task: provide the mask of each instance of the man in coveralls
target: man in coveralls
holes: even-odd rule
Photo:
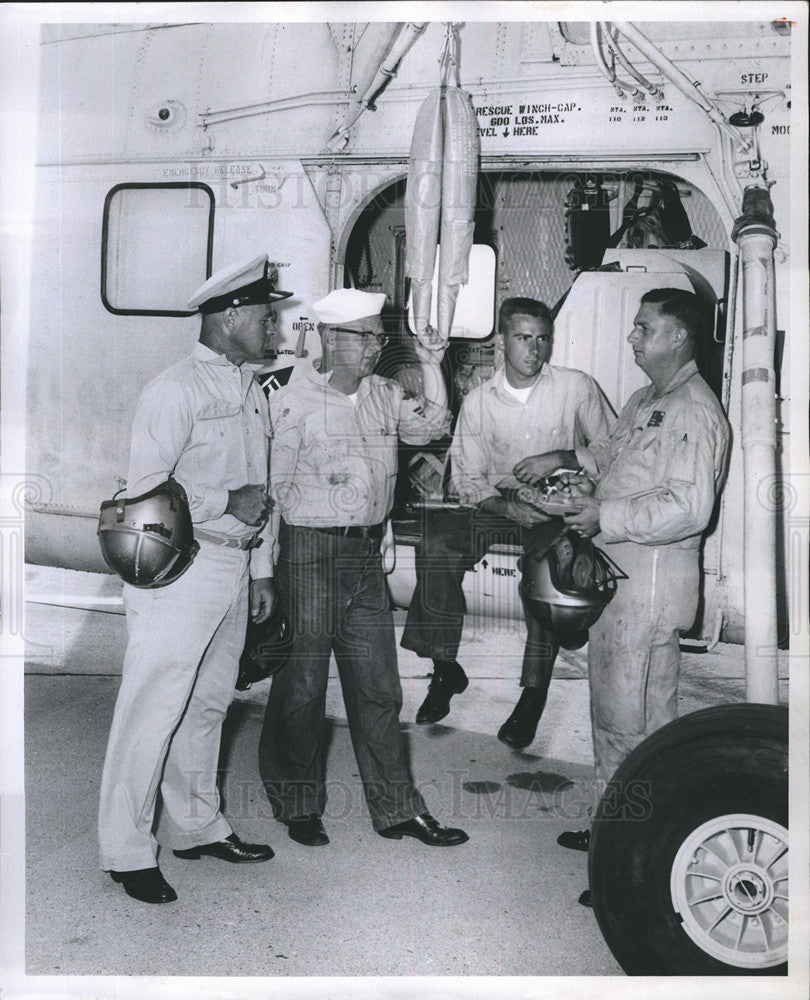
[[[423,357],[423,393],[409,398],[399,383],[372,374],[385,341],[380,311],[386,296],[341,288],[315,304],[324,357],[299,380],[275,392],[269,400],[272,428],[271,491],[281,515],[279,559],[276,574],[279,597],[291,623],[293,636],[290,663],[273,677],[259,748],[259,767],[275,816],[287,825],[290,838],[310,847],[329,843],[321,818],[325,808],[325,706],[330,654],[335,654],[352,741],[374,830],[391,839],[412,836],[431,846],[452,846],[469,839],[464,831],[442,827],[429,813],[412,781],[398,717],[402,704],[393,622],[379,548],[394,497],[398,436],[408,443],[423,444],[446,433],[450,422],[438,359]]]
[[[629,578],[619,582],[618,592],[589,633],[589,679],[594,753],[597,781],[606,784],[631,749],[676,717],[680,662],[679,633],[691,628],[696,614],[699,590],[699,547],[726,474],[730,428],[717,398],[699,373],[694,359],[697,339],[704,334],[704,309],[695,294],[674,288],[659,288],[644,294],[628,340],[637,363],[652,383],[632,394],[609,438],[588,448],[531,457],[516,465],[515,476],[528,482],[557,467],[582,468],[599,483],[594,496],[577,499],[578,511],[565,516],[566,522],[586,537],[594,537]],[[587,851],[590,831],[567,831],[558,840],[563,846]],[[589,893],[579,900],[589,906]]]
[[[463,401],[450,451],[453,482],[464,507],[459,510],[428,512],[426,527],[416,553],[417,584],[408,613],[401,645],[434,662],[434,672],[427,696],[416,716],[417,723],[437,722],[448,714],[450,698],[467,687],[467,676],[456,658],[462,634],[465,605],[462,587],[463,577],[495,543],[522,544],[525,552],[542,550],[562,530],[561,522],[498,490],[506,485],[519,486],[512,469],[520,458],[547,450],[583,446],[607,436],[615,418],[595,381],[583,372],[549,365],[553,344],[553,319],[547,305],[532,298],[507,298],[500,306],[498,327],[505,363],[493,378],[472,390]],[[522,667],[520,700],[497,734],[500,740],[515,749],[531,744],[544,708],[559,644],[555,635],[527,614],[527,636]]]
[[[156,904],[178,898],[157,867],[157,842],[152,831],[158,790],[175,855],[193,860],[205,854],[236,863],[265,861],[274,855],[269,846],[242,843],[221,812],[216,777],[222,723],[231,700],[245,638],[248,609],[257,623],[268,618],[273,606],[271,545],[257,543],[271,505],[266,494],[269,425],[264,394],[254,378],[255,363],[273,352],[275,314],[272,303],[292,294],[275,290],[275,273],[269,274],[266,255],[215,273],[188,302],[202,313],[200,338],[192,353],[156,377],[142,392],[134,418],[128,481],[128,496],[139,496],[172,476],[185,489],[199,551],[190,567],[173,583],[153,590],[123,586],[129,638],[102,777],[99,814],[100,866],[134,898]]]

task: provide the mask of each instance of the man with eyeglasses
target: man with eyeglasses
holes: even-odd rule
[[[442,827],[427,811],[424,800],[413,784],[399,724],[402,695],[392,617],[380,552],[385,523],[393,505],[398,440],[421,445],[448,432],[450,420],[438,355],[417,347],[423,369],[423,392],[414,395],[397,382],[373,374],[385,341],[380,313],[386,296],[349,289],[335,290],[314,305],[324,356],[299,379],[271,396],[271,492],[281,517],[276,585],[294,632],[290,663],[273,678],[259,749],[259,769],[276,818],[287,825],[290,838],[309,847],[330,842],[322,823],[326,801],[324,756],[328,742],[325,707],[330,655],[335,654],[353,746],[373,827],[389,840],[411,836],[430,846],[453,846],[469,839],[464,831]]]

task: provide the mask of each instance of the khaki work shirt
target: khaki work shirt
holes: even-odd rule
[[[680,548],[697,549],[724,481],[729,449],[729,425],[718,401],[692,360],[681,368],[660,396],[652,384],[636,391],[627,402],[610,437],[576,453],[585,469],[600,480],[596,496],[601,500],[600,515],[601,542],[632,542],[644,545],[672,545]]]
[[[232,538],[242,539],[252,537],[257,531],[226,512],[229,490],[249,484],[267,486],[268,455],[270,426],[264,394],[253,375],[258,366],[245,363],[239,368],[198,341],[192,353],[160,374],[142,390],[133,424],[127,495],[131,498],[149,491],[172,475],[186,490],[193,523],[205,530]],[[250,574],[253,579],[272,576],[272,554],[267,541],[250,552]],[[269,530],[266,525],[261,536],[266,539]]]
[[[609,404],[594,380],[582,371],[553,366],[545,363],[526,402],[522,403],[504,388],[505,373],[501,368],[491,379],[472,390],[462,404],[451,448],[452,479],[462,503],[468,506],[476,506],[486,498],[499,495],[496,486],[504,482],[519,485],[513,476],[513,466],[526,457],[557,449],[570,450],[607,437],[616,419]]]
[[[443,404],[423,399],[406,399],[399,383],[376,375],[366,376],[359,384],[355,402],[328,383],[330,372],[322,373],[313,366],[306,370],[304,377],[281,388],[270,397],[270,418],[272,426],[271,465],[271,491],[281,516],[289,524],[313,527],[381,524],[392,508],[397,468],[397,438],[411,444],[424,444],[449,432],[450,414]]]

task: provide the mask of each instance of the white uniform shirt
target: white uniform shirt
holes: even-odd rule
[[[265,397],[253,374],[257,367],[246,363],[239,368],[198,341],[192,354],[161,373],[143,390],[134,416],[127,493],[131,498],[149,491],[172,475],[186,490],[193,523],[208,531],[239,539],[253,536],[257,531],[226,512],[228,491],[249,484],[267,486],[269,424]],[[262,530],[263,544],[251,550],[251,578],[272,576],[272,555],[268,528]]]
[[[499,496],[496,486],[503,483],[519,486],[513,475],[513,468],[521,460],[529,456],[559,449],[571,450],[607,436],[615,420],[609,404],[593,379],[582,371],[552,366],[546,362],[542,368],[526,402],[522,403],[505,388],[505,373],[501,368],[491,379],[470,391],[462,404],[451,448],[452,480],[463,504],[474,507],[488,497]]]
[[[397,438],[411,444],[424,444],[447,433],[451,415],[442,403],[406,398],[399,383],[373,374],[360,380],[355,403],[328,383],[329,376],[309,367],[304,376],[270,395],[271,440],[271,491],[281,515],[288,524],[314,527],[319,526],[376,525],[386,519],[392,507],[397,469]]]

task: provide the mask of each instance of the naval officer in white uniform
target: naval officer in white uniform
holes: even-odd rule
[[[155,904],[178,898],[157,867],[157,843],[152,829],[159,791],[175,855],[193,860],[205,853],[232,862],[261,862],[274,856],[269,846],[242,843],[222,813],[216,779],[222,723],[232,697],[249,614],[259,623],[269,617],[273,605],[271,544],[264,538],[270,505],[267,495],[269,424],[265,398],[254,376],[255,364],[273,351],[274,302],[292,294],[278,291],[265,255],[215,273],[194,295],[188,304],[202,313],[200,338],[192,353],[156,377],[142,392],[134,418],[127,491],[130,498],[143,495],[171,476],[185,489],[199,551],[190,567],[173,583],[153,590],[123,586],[129,638],[102,777],[99,818],[100,866],[134,898]]]

